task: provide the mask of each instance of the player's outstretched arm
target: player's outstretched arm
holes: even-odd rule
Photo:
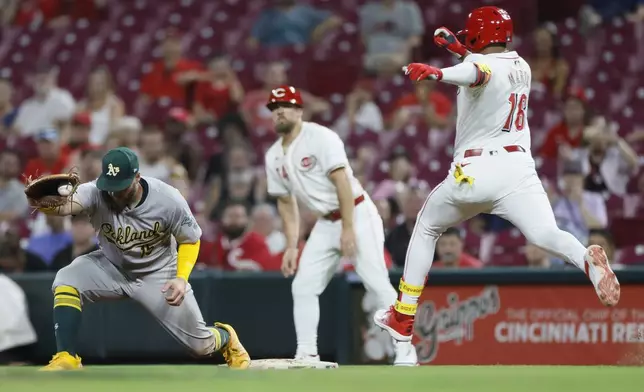
[[[85,210],[84,206],[79,202],[78,198],[74,196],[70,197],[70,201],[64,205],[50,209],[42,208],[38,210],[47,214],[52,214],[61,216],[78,215],[84,212]]]
[[[486,65],[473,62],[466,62],[447,68],[439,68],[420,63],[412,63],[407,66],[403,67],[403,71],[412,81],[417,82],[425,80],[435,80],[459,86],[470,87],[477,87],[482,86],[488,83],[492,74],[491,69]]]
[[[27,177],[24,192],[31,207],[46,214],[64,216],[66,215],[79,214],[92,204],[96,187],[92,184],[80,184],[80,180],[78,174],[73,171],[66,173],[41,175],[37,179],[31,176]]]

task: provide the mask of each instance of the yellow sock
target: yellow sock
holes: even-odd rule
[[[57,352],[67,352],[74,357],[77,354],[76,349],[76,341],[81,321],[82,310],[80,294],[74,287],[68,286],[57,286],[54,291],[54,307],[53,312],[55,327],[55,334],[57,346]]]
[[[401,278],[399,286],[399,290],[401,295],[399,300],[397,300],[394,306],[399,313],[411,316],[415,316],[417,309],[417,305],[418,299],[422,293],[424,286],[416,286],[408,284]]]
[[[220,350],[228,344],[230,336],[228,332],[224,329],[216,327],[210,327],[209,329],[212,331],[215,338],[215,351],[219,351]]]

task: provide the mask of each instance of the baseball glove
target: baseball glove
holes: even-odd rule
[[[59,207],[70,201],[80,182],[78,174],[72,170],[69,173],[63,174],[43,175],[35,179],[28,177],[24,191],[28,199],[31,206],[37,209],[49,209]],[[58,188],[67,184],[72,187],[68,195],[61,195]]]

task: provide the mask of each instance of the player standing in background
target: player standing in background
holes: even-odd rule
[[[428,197],[418,216],[406,257],[404,272],[400,285],[400,296],[393,307],[375,312],[374,321],[399,341],[410,341],[418,299],[424,287],[432,262],[437,240],[445,230],[480,213],[491,213],[507,219],[523,233],[528,241],[575,265],[587,274],[603,304],[610,306],[618,304],[621,289],[603,249],[595,245],[586,248],[570,234],[558,229],[548,198],[535,169],[535,163],[530,153],[531,143],[527,114],[531,80],[531,68],[517,53],[506,49],[506,44],[512,40],[513,26],[509,15],[505,10],[488,5],[474,10],[469,16],[465,29],[458,34],[465,34],[465,45],[461,44],[452,32],[443,27],[436,30],[434,39],[437,45],[446,49],[462,59],[462,64],[442,69],[414,62],[404,69],[412,81],[421,83],[427,79],[458,85],[456,138],[453,162],[446,179],[437,186]]]
[[[51,209],[40,209],[44,213],[60,215],[77,215],[86,212],[98,234],[101,249],[78,258],[57,273],[53,284],[54,300],[54,317],[57,353],[43,371],[68,370],[81,368],[81,358],[77,355],[76,338],[80,324],[83,303],[111,299],[131,298],[148,310],[174,338],[197,356],[208,356],[220,350],[230,368],[248,368],[250,359],[231,325],[216,323],[213,328],[206,326],[188,280],[199,253],[201,231],[187,203],[178,190],[154,178],[140,177],[137,154],[126,148],[118,148],[109,151],[102,159],[102,173],[96,181],[80,185],[69,204]]]
[[[272,90],[267,106],[271,110],[276,131],[281,137],[266,151],[265,164],[269,194],[278,198],[278,209],[283,221],[287,244],[282,263],[282,271],[286,277],[295,275],[292,286],[297,347],[296,360],[319,361],[317,342],[317,333],[320,315],[319,298],[338,268],[341,256],[354,259],[356,272],[368,290],[376,294],[382,307],[393,305],[396,298],[396,293],[390,282],[384,255],[384,234],[383,223],[376,207],[353,174],[341,139],[334,131],[315,123],[302,121],[302,100],[300,92],[291,86],[282,86]],[[303,250],[298,268],[299,213],[296,198],[303,202],[320,217],[315,224]],[[394,342],[396,351],[394,365],[416,366],[417,360],[415,348],[408,342]]]

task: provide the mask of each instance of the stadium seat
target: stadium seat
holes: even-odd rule
[[[472,232],[471,230],[467,230],[464,239],[464,251],[478,258],[481,246],[481,236],[477,234]]]
[[[218,135],[218,131],[215,127],[209,126],[201,126],[196,129],[197,134],[197,138],[200,144],[203,149],[204,156],[204,160],[208,161],[212,155],[219,151],[221,147]]]
[[[624,201],[622,197],[615,195],[611,195],[606,201],[606,205],[607,213],[609,218],[609,222],[613,221],[614,219],[624,217]]]
[[[492,252],[492,256],[490,261],[487,265],[497,267],[502,267],[525,266],[526,262],[523,255],[524,251],[521,247],[507,247],[499,245],[495,245]]]
[[[620,248],[620,263],[627,265],[640,264],[644,265],[644,243],[641,243],[636,245]]]

